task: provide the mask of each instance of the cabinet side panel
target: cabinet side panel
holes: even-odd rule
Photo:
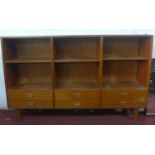
[[[137,79],[140,83],[146,87],[149,87],[150,74],[151,68],[152,52],[153,38],[154,37],[149,37],[149,38],[141,43],[140,52],[141,54],[147,58],[148,58],[148,60],[140,62],[138,66],[137,75]]]

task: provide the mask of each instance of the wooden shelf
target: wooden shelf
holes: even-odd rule
[[[106,57],[108,58],[103,58],[103,60],[108,61],[112,61],[110,60],[114,61],[112,60],[116,61],[114,60],[118,61],[116,60],[123,60],[121,61],[128,60],[132,60],[130,61],[135,60],[150,60],[148,58],[142,57],[131,57],[133,58],[126,57],[108,57],[110,58]]]
[[[33,89],[36,90],[47,90],[51,89],[52,85],[51,87],[51,83],[35,83],[37,84],[31,83],[24,83],[22,84],[17,84],[10,87],[7,89],[11,89],[24,90],[30,90],[28,89],[33,90]]]
[[[60,82],[56,84],[56,89],[99,89],[99,85],[97,83],[93,82],[87,82],[89,83],[83,82],[72,82],[74,83],[70,82]]]
[[[142,85],[137,81],[118,81],[114,82],[106,81],[108,82],[104,82],[103,88],[106,89],[141,89],[145,87]]]
[[[59,60],[54,60],[54,62],[59,63],[63,63],[76,62],[99,62],[99,60],[97,59],[57,59]]]
[[[5,63],[12,63],[10,64],[15,63],[49,63],[52,61],[49,59],[13,59],[11,60],[6,60]]]

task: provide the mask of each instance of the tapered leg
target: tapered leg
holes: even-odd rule
[[[19,120],[17,121],[22,120],[23,117],[22,112],[22,111],[18,109],[17,111],[16,109],[16,120]]]
[[[139,116],[139,109],[137,108],[136,107],[133,111],[133,118],[135,122],[138,118]]]

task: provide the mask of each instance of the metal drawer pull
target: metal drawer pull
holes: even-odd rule
[[[124,104],[123,105],[127,104],[127,101],[120,101],[120,104]]]
[[[28,104],[29,106],[33,106],[34,104],[34,102],[33,101],[29,101]]]
[[[29,97],[32,97],[33,95],[34,94],[30,93],[26,95]]]
[[[73,105],[77,106],[81,105],[81,102],[79,101],[77,101],[73,103],[75,104]]]
[[[145,102],[145,98],[139,98],[139,101],[143,102],[144,100]]]
[[[128,95],[128,93],[126,92],[122,93],[120,94],[122,95]]]
[[[73,94],[79,96],[82,94],[78,93]]]

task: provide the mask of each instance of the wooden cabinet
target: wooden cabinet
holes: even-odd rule
[[[97,36],[72,36],[30,37],[2,38],[4,68],[7,96],[9,108],[20,109],[27,109],[42,108],[51,109],[55,108],[57,109],[96,108],[94,109],[103,108],[130,108],[135,109],[142,108],[146,108],[150,70],[152,49],[152,43],[153,37],[150,35],[105,35],[101,35]]]

